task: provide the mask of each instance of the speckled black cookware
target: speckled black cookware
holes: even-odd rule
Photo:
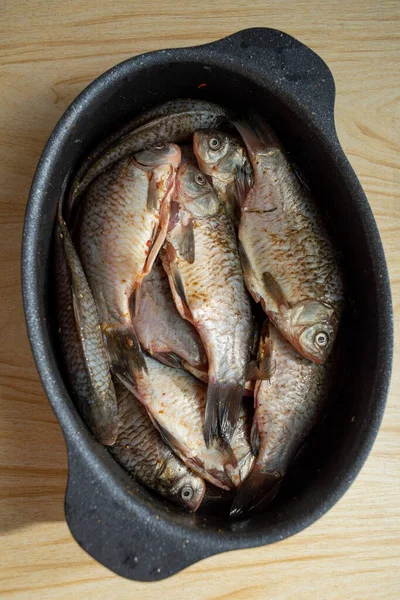
[[[74,536],[81,546],[101,563],[127,578],[144,581],[160,580],[205,557],[225,551],[268,544],[295,534],[318,519],[342,496],[357,475],[370,450],[378,430],[384,408],[390,376],[392,356],[392,314],[389,281],[379,234],[365,195],[337,140],[334,123],[334,81],[328,68],[316,54],[290,36],[272,29],[249,29],[205,46],[152,52],[121,63],[94,81],[68,108],[52,134],[40,160],[30,194],[25,221],[22,262],[24,306],[31,345],[43,385],[62,428],[68,449],[69,473],[65,504],[66,519]],[[92,147],[123,122],[146,108],[180,97],[205,98],[244,112],[250,106],[269,118],[292,156],[304,171],[329,218],[333,235],[342,249],[348,284],[348,310],[342,330],[343,358],[338,394],[326,417],[291,470],[280,495],[266,513],[236,522],[210,515],[191,515],[180,512],[136,484],[94,439],[76,411],[60,369],[50,271],[52,236],[56,207],[64,181]]]

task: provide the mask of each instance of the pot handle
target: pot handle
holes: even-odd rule
[[[215,553],[202,539],[198,539],[193,543],[190,516],[171,511],[166,504],[155,500],[119,467],[106,449],[99,444],[81,444],[81,450],[75,449],[73,442],[68,444],[68,481],[65,499],[65,512],[67,523],[74,538],[85,551],[96,560],[121,576],[138,581],[158,581],[170,576],[198,561]],[[164,518],[166,509],[169,513],[168,519]],[[171,520],[175,520],[175,527],[171,525]],[[186,529],[181,525],[186,522]]]
[[[323,60],[311,49],[288,34],[275,29],[265,28],[253,28],[240,31],[223,39],[204,46],[221,58],[221,54],[226,54],[232,62],[232,55],[235,55],[235,66],[240,62],[244,75],[253,77],[261,86],[267,84],[272,94],[285,100],[286,104],[297,112],[301,111],[303,119],[323,130],[333,139],[337,139],[334,122],[335,85],[331,71]]]

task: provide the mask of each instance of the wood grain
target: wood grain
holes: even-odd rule
[[[131,597],[146,600],[154,597],[232,600],[291,599],[392,599],[400,596],[399,553],[400,355],[399,339],[400,317],[399,193],[400,5],[397,0],[356,0],[352,2],[311,0],[191,1],[116,2],[79,0],[47,1],[0,0],[0,84],[2,104],[0,114],[0,286],[1,300],[0,323],[0,530],[4,536],[0,549],[0,596],[7,598],[80,598],[115,599]],[[371,455],[352,488],[330,512],[306,531],[273,546],[230,553],[202,561],[168,580],[154,584],[140,584],[119,578],[90,558],[73,540],[64,521],[63,501],[67,472],[66,453],[62,434],[41,387],[26,336],[20,293],[20,242],[26,200],[34,171],[47,137],[70,102],[97,75],[129,56],[154,49],[205,43],[250,26],[270,26],[287,31],[318,52],[332,70],[337,84],[336,123],[340,140],[367,193],[381,233],[390,270],[395,311],[396,339],[393,379],[384,421]]]

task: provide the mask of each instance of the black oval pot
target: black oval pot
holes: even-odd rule
[[[120,575],[140,581],[153,581],[168,577],[200,559],[225,551],[268,544],[295,534],[318,519],[342,496],[356,476],[370,451],[382,418],[390,377],[392,357],[392,313],[390,289],[385,259],[378,231],[365,195],[337,140],[334,123],[334,82],[328,67],[315,53],[285,33],[269,29],[248,29],[216,42],[198,47],[158,51],[126,60],[95,80],[68,108],[52,134],[43,153],[31,189],[25,220],[22,261],[24,307],[30,341],[42,383],[62,428],[68,449],[69,473],[65,504],[66,519],[76,540],[93,557]],[[340,378],[340,390],[328,413],[291,470],[281,493],[265,513],[234,522],[215,515],[186,515],[139,486],[95,440],[82,421],[72,401],[60,365],[54,319],[50,270],[52,236],[56,207],[64,182],[85,154],[117,126],[147,108],[178,97],[205,98],[241,111],[252,106],[270,120],[295,160],[304,171],[319,202],[330,218],[332,232],[343,253],[348,285],[349,307],[342,330],[344,360]]]

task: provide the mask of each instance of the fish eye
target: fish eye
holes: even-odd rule
[[[202,186],[206,184],[206,180],[205,176],[201,173],[196,173],[195,177],[194,178],[195,182],[199,185]]]
[[[329,337],[327,333],[323,331],[320,331],[315,334],[314,339],[315,344],[321,348],[325,347],[328,343],[329,341]]]
[[[180,494],[183,500],[189,500],[192,498],[194,493],[192,488],[189,486],[184,486],[181,490]]]
[[[217,150],[220,148],[221,144],[219,139],[214,137],[212,139],[211,137],[208,143],[210,149],[213,150]]]

